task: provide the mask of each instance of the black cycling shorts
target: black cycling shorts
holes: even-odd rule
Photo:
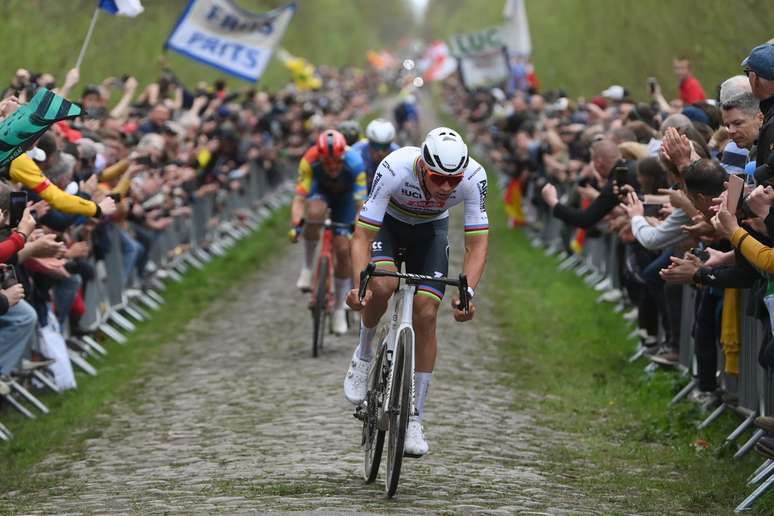
[[[407,224],[396,219],[386,214],[376,239],[372,242],[371,261],[377,266],[395,265],[395,254],[400,249],[404,249],[405,272],[437,277],[448,275],[449,248],[448,241],[448,218],[415,225]],[[445,289],[445,284],[441,282],[429,281],[417,285],[417,295],[422,295],[433,298],[440,303],[443,297]]]

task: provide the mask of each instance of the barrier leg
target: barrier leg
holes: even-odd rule
[[[6,427],[1,423],[0,424],[0,433],[2,433],[6,441],[10,440],[13,436],[12,432]]]
[[[98,359],[103,357],[96,350],[81,338],[71,336],[66,339],[67,345],[71,348],[86,354],[88,357],[92,357]]]
[[[580,257],[576,254],[574,254],[559,264],[558,270],[562,271],[571,269],[579,265],[581,261]]]
[[[11,380],[8,385],[17,392],[28,401],[31,403],[43,413],[45,414],[49,414],[49,409],[39,400],[23,387],[15,380]]]
[[[740,425],[726,438],[726,444],[731,444],[743,433],[752,425],[754,420],[757,415],[756,413],[752,413],[744,419]]]
[[[8,395],[3,398],[14,408],[26,417],[30,419],[36,419],[36,416],[30,411],[20,403],[11,395]]]
[[[186,254],[184,257],[185,261],[194,267],[199,270],[202,270],[204,267],[203,263],[202,263],[192,254]]]
[[[757,499],[765,493],[771,486],[774,482],[774,476],[771,476],[757,488],[744,500],[735,508],[735,512],[742,512],[750,509]]]
[[[719,418],[722,414],[726,408],[726,404],[722,403],[703,421],[698,425],[698,429],[705,429]]]
[[[135,307],[128,303],[123,309],[127,315],[136,321],[141,322],[147,319],[147,313],[145,318]]]
[[[86,344],[97,352],[101,355],[106,356],[108,351],[103,347],[94,339],[91,336],[85,335],[80,338],[86,343]]]
[[[209,253],[205,250],[200,248],[195,251],[196,255],[201,262],[207,263],[211,261],[214,257]]]
[[[138,314],[141,316],[142,320],[147,320],[151,317],[149,313],[147,312],[142,308],[135,302],[132,302],[127,305],[128,310],[129,309],[134,310]]]
[[[697,379],[693,378],[686,386],[677,393],[669,403],[669,407],[673,406],[685,398],[695,389],[698,384]]]
[[[151,289],[146,289],[145,294],[150,298],[160,305],[165,303],[165,301],[162,296],[155,291]]]
[[[117,311],[113,310],[109,315],[109,319],[112,320],[122,328],[127,331],[134,331],[136,328],[134,324],[132,323]]]
[[[770,459],[765,460],[748,480],[748,485],[752,485],[756,484],[760,482],[765,478],[769,476],[774,470],[774,462]]]
[[[78,353],[73,350],[68,350],[68,352],[71,363],[88,374],[92,376],[97,376],[97,370],[82,357]]]
[[[595,271],[584,279],[587,285],[592,286],[596,285],[604,279],[604,275],[599,271]]]
[[[39,370],[34,370],[32,376],[50,390],[58,394],[61,393],[57,387],[46,374]]]
[[[139,301],[148,308],[152,310],[160,310],[160,305],[152,298],[145,292],[139,296]]]
[[[763,429],[758,429],[746,443],[734,454],[733,458],[736,459],[740,458],[748,453],[754,447],[758,440],[763,437],[766,433]]]
[[[126,344],[127,340],[119,331],[114,328],[108,323],[104,322],[99,326],[99,330],[113,340],[120,344]]]
[[[644,346],[638,346],[634,353],[628,360],[629,363],[633,363],[640,359],[640,358],[644,356],[646,349]]]
[[[154,288],[162,291],[166,289],[166,286],[161,280],[154,276],[154,277],[150,279],[149,284]]]

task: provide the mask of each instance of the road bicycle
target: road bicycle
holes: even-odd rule
[[[367,484],[376,480],[382,456],[386,433],[388,438],[387,469],[385,481],[385,494],[391,498],[397,490],[404,453],[404,445],[409,416],[415,412],[414,387],[415,349],[415,335],[412,324],[413,298],[418,284],[429,281],[441,282],[459,288],[460,309],[467,313],[469,304],[466,275],[461,274],[455,279],[389,271],[376,269],[374,264],[370,264],[361,274],[359,295],[362,302],[369,280],[373,277],[394,277],[405,282],[390,299],[387,312],[390,316],[380,330],[376,356],[369,369],[366,400],[356,407],[355,416],[363,422],[362,445],[364,452],[364,478]],[[396,263],[399,271],[402,260],[398,257]]]
[[[309,308],[312,315],[313,325],[312,356],[317,357],[323,346],[326,324],[329,320],[335,304],[333,273],[333,242],[335,229],[345,229],[352,233],[354,225],[336,222],[326,219],[323,225],[322,243],[320,252],[317,258],[311,285]],[[304,221],[295,230],[297,235],[299,234]],[[332,333],[332,328],[327,329]]]

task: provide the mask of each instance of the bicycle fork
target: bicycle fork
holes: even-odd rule
[[[413,298],[417,287],[413,286],[403,286],[399,291],[397,296],[393,296],[390,307],[392,315],[387,341],[388,345],[387,354],[388,363],[390,363],[390,372],[387,384],[387,388],[380,414],[379,427],[384,429],[388,427],[390,401],[392,394],[392,385],[395,372],[395,365],[394,360],[398,339],[405,330],[411,334],[411,341],[415,344],[415,336],[412,324],[413,318]],[[414,378],[415,364],[415,353],[412,345],[410,363],[411,367],[410,410],[410,415],[415,413],[415,382]],[[396,306],[399,302],[401,306]]]

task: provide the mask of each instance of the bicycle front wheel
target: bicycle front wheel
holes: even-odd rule
[[[313,357],[317,357],[322,348],[325,331],[325,326],[327,314],[327,292],[328,270],[329,265],[327,257],[322,257],[318,273],[318,280],[314,294],[313,319],[313,338],[312,349]]]
[[[368,390],[366,400],[366,417],[363,423],[363,437],[362,442],[364,454],[364,479],[366,483],[373,483],[376,479],[381,461],[385,436],[385,430],[379,428],[379,413],[382,406],[387,385],[387,379],[389,372],[389,366],[386,359],[386,346],[382,344],[372,365],[368,380]]]
[[[413,363],[414,346],[413,337],[410,331],[404,329],[399,336],[395,354],[389,404],[389,414],[388,467],[385,482],[385,491],[388,498],[393,497],[397,489],[401,468],[407,427],[411,402],[411,387],[413,371]]]

